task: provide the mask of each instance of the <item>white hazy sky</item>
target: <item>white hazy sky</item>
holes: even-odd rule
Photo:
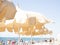
[[[60,17],[60,0],[12,0],[15,5],[19,5],[19,7],[23,10],[31,11],[40,13],[47,17],[48,18],[54,20],[55,23],[52,24],[52,23],[48,25],[48,28],[52,30],[53,32],[53,34],[55,37],[60,34],[60,19],[59,21]],[[1,35],[1,34],[0,33],[0,35]]]

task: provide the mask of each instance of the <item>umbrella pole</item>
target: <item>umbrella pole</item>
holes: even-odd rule
[[[32,33],[34,29],[33,28],[29,30],[31,30],[31,45],[32,45],[33,40],[32,42],[33,39],[32,37],[33,35],[33,33]]]
[[[31,32],[31,45],[32,45],[32,30]]]
[[[18,45],[20,45],[20,33],[18,28],[18,36],[19,34],[18,41]]]
[[[32,45],[32,34],[31,36],[31,45]]]

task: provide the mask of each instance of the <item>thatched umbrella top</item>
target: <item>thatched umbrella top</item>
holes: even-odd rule
[[[31,31],[33,30],[29,31],[24,31],[20,32],[20,34],[28,36],[31,35],[32,36],[41,35],[52,34],[52,31],[45,30],[47,31],[41,30],[40,31],[38,30]]]
[[[5,22],[0,22],[0,32],[4,32],[6,27],[7,26],[3,23]]]
[[[0,21],[4,18],[6,18],[6,20],[13,19],[15,15],[16,11],[16,9],[13,3],[12,2],[4,1],[0,4]]]

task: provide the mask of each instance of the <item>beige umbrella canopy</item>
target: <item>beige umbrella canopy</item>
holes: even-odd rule
[[[15,33],[19,32],[19,31],[21,27],[21,23],[17,23],[15,19],[13,22],[13,28]]]
[[[8,19],[6,20],[13,19],[14,18],[16,11],[16,9],[13,3],[6,1],[5,0],[2,4],[1,6],[0,4],[0,21],[4,18]]]
[[[4,22],[0,22],[0,32],[4,32],[6,27],[5,23]]]
[[[44,24],[39,22],[37,22],[35,26],[36,29],[41,30],[43,28]]]
[[[42,23],[37,20],[35,25],[35,29],[42,30],[40,29],[44,28],[45,24],[50,23],[46,20],[47,21]]]
[[[45,24],[49,23],[51,22],[46,19],[44,18],[46,17],[43,17],[45,22],[41,23],[37,18],[38,17],[30,17],[27,19],[28,25],[32,28],[34,28],[35,25],[35,28],[41,30]]]
[[[41,35],[52,34],[52,31],[49,31],[45,29],[46,30],[42,29],[44,30],[32,30],[24,31],[20,32],[20,34],[28,36],[31,35],[32,36]]]
[[[6,25],[6,27],[9,32],[13,32],[13,23],[10,23]]]
[[[6,29],[7,28],[9,32],[13,32],[13,29],[15,33],[19,31],[18,30],[21,28],[21,24],[16,22],[16,20],[14,20],[13,23],[10,23],[6,25]]]
[[[31,25],[33,25],[33,27],[36,23],[36,17],[30,17],[26,20],[28,20],[28,24]]]
[[[23,32],[20,33],[20,34],[24,34],[25,33],[26,35],[29,35],[31,32],[33,28],[36,20],[35,20],[35,17],[28,18],[25,23],[22,24],[22,30]],[[26,34],[27,32],[28,34]],[[33,23],[32,22],[33,21]],[[23,32],[25,32],[23,33]]]
[[[22,30],[24,31],[28,31],[29,27],[29,25],[28,25],[24,23],[23,25],[22,23]]]
[[[31,17],[27,19],[27,23],[23,24],[22,29],[23,31],[19,34],[26,35],[33,35],[31,36],[37,35],[50,34],[53,32],[49,31],[47,31],[49,30],[45,28],[44,25],[44,24],[48,22],[40,23],[35,17]],[[34,29],[34,27],[35,27],[35,28]],[[36,32],[37,31],[39,32]]]

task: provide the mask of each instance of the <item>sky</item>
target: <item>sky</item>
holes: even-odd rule
[[[47,26],[47,27],[53,31],[53,35],[56,36],[60,34],[60,19],[59,21],[60,15],[60,0],[12,0],[12,1],[15,5],[19,5],[19,7],[23,10],[30,11],[37,12],[42,14],[46,17],[53,20],[55,22],[50,24]]]

